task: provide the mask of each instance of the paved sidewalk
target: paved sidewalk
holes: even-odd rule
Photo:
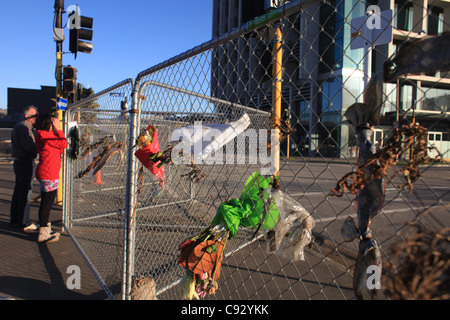
[[[10,203],[14,186],[14,176],[11,159],[1,157],[0,162],[0,242],[2,249],[0,253],[0,300],[10,299],[19,300],[106,300],[108,297],[79,252],[68,234],[62,233],[59,241],[54,243],[37,243],[37,233],[29,234],[20,229],[9,227],[9,217]],[[61,231],[61,215],[62,211],[60,206],[54,205],[50,218],[53,231]],[[81,288],[71,290],[67,288],[68,279],[70,286],[73,272],[68,267],[74,265],[80,268],[81,282]],[[34,223],[38,220],[39,201],[34,201],[31,207],[31,219]],[[35,180],[33,191],[33,199],[39,196],[39,186]]]

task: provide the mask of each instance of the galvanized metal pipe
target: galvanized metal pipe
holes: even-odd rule
[[[138,89],[139,83],[135,82],[133,86],[131,109],[130,110],[130,126],[128,148],[127,176],[126,185],[125,208],[124,252],[122,286],[122,300],[129,300],[132,286],[132,276],[134,272],[134,254],[135,232],[135,223],[136,219],[133,219],[132,215],[134,211],[134,207],[137,205],[136,201],[137,179],[137,167],[136,158],[133,153],[133,146],[139,134],[140,120],[139,121],[140,104],[138,94]]]
[[[204,99],[210,102],[223,104],[228,106],[244,110],[245,111],[250,111],[254,113],[259,113],[267,115],[271,113],[269,112],[252,108],[236,103],[206,95],[192,91],[177,87],[159,82],[153,80],[149,80],[144,82],[144,83],[141,87],[141,92],[149,85],[154,85],[166,89],[186,94],[192,96]],[[173,112],[176,113],[178,112]]]
[[[133,79],[129,78],[128,78],[114,85],[95,94],[77,102],[69,105],[68,107],[67,105],[66,111],[70,109],[75,109],[75,108],[83,106],[84,104],[88,102],[96,99],[104,94],[113,90],[129,84],[133,87],[134,81]]]

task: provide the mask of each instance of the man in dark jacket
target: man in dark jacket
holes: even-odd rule
[[[11,135],[12,153],[14,160],[13,166],[15,174],[15,186],[11,202],[10,217],[10,225],[14,227],[33,229],[30,225],[29,219],[30,201],[32,194],[32,181],[35,167],[34,163],[37,153],[34,136],[32,129],[36,122],[36,118],[38,114],[37,108],[33,106],[28,106],[24,111],[25,119],[15,125]]]

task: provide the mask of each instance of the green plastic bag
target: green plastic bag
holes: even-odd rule
[[[232,199],[220,204],[211,225],[223,224],[229,231],[231,240],[235,235],[240,225],[247,228],[257,228],[261,225],[261,229],[270,230],[274,228],[278,220],[279,212],[275,201],[269,197],[268,189],[272,188],[271,184],[273,180],[271,177],[260,176],[259,172],[254,172],[247,180],[243,190],[239,199]]]

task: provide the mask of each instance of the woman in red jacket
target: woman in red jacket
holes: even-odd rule
[[[38,242],[54,242],[59,240],[59,234],[52,234],[50,225],[48,222],[52,205],[53,205],[59,185],[59,175],[61,167],[61,159],[64,149],[68,147],[68,143],[63,132],[61,129],[60,122],[57,118],[50,115],[43,115],[38,118],[36,126],[37,131],[35,137],[36,145],[39,156],[39,162],[36,168],[35,175],[40,184],[41,194],[41,201],[39,211],[39,222],[40,226],[39,231]]]

